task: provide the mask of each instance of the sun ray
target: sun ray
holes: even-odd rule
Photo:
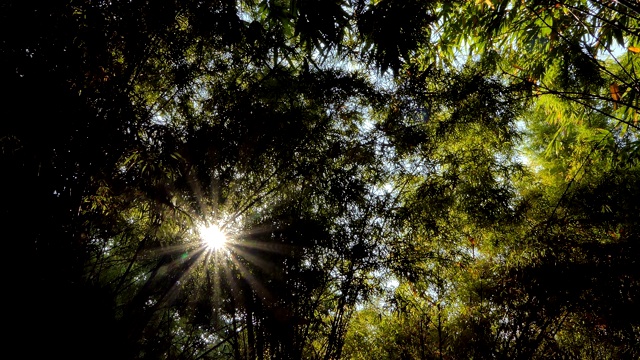
[[[258,256],[252,254],[242,249],[238,248],[234,248],[235,255],[241,257],[250,263],[257,266],[262,269],[268,271],[272,270],[275,266],[274,264]]]
[[[186,243],[186,244],[171,245],[158,247],[153,249],[145,250],[145,254],[148,254],[153,256],[157,256],[168,255],[178,253],[182,253],[190,251],[194,248],[193,244]]]
[[[290,253],[294,246],[290,244],[285,244],[281,243],[260,241],[245,240],[235,246],[238,248],[253,249],[273,253],[278,253],[283,254]]]
[[[235,257],[237,256],[232,256],[231,260],[237,270],[241,275],[244,281],[252,287],[254,291],[265,299],[270,299],[273,297],[270,291],[254,276],[250,270],[246,268],[244,264]],[[232,276],[230,280],[231,282],[235,282]]]

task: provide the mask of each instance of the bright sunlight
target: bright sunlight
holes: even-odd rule
[[[209,250],[218,250],[224,248],[227,242],[227,236],[219,227],[215,225],[210,225],[204,224],[199,226],[198,227],[198,232],[200,236],[205,247]]]

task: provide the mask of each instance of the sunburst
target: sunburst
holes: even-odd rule
[[[197,227],[198,233],[204,246],[209,250],[212,251],[220,250],[226,247],[228,241],[228,237],[226,233],[218,226],[214,224],[202,224]]]

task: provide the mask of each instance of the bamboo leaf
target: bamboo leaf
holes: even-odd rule
[[[610,86],[610,93],[612,98],[614,102],[614,110],[617,109],[617,102],[620,101],[621,97],[619,86],[617,83],[612,83]]]

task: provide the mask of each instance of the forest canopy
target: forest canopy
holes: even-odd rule
[[[0,79],[4,87],[0,128],[0,164],[5,185],[0,217],[7,260],[3,264],[10,344],[30,359],[59,353],[71,359],[640,359],[640,264],[640,148],[638,116],[640,105],[640,6],[633,0],[516,1],[332,0],[66,0],[40,4],[11,0],[1,3]]]

